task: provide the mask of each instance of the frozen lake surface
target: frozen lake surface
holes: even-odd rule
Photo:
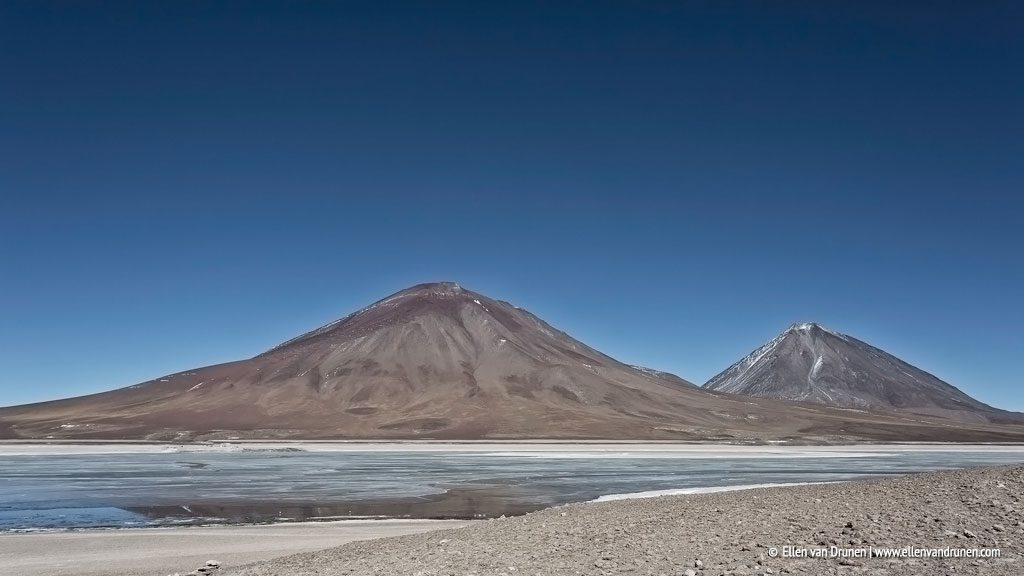
[[[586,445],[528,450],[438,448],[425,450],[399,445],[385,449],[317,450],[260,447],[228,450],[117,451],[28,451],[0,454],[0,531],[261,522],[370,517],[466,518],[516,514],[552,505],[596,499],[608,495],[722,486],[836,481],[921,471],[1024,462],[1024,448],[1008,447],[901,449],[862,447],[844,451],[756,448],[740,452],[716,451],[631,450],[628,446],[600,451]]]

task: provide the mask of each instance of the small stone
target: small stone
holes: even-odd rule
[[[221,562],[216,560],[210,560],[206,561],[206,566],[215,567],[219,567],[221,564]]]
[[[1003,532],[1006,530],[1003,526],[999,524],[995,524],[994,526],[993,524],[993,530],[997,532]]]
[[[698,569],[702,569],[704,565],[702,561],[700,559],[696,559],[694,563],[694,567]]]
[[[965,529],[963,532],[963,535],[968,538],[976,538],[976,534],[970,530]]]
[[[683,576],[697,576],[697,572],[694,569],[690,568],[692,569],[687,569],[683,572]]]
[[[608,569],[612,569],[618,565],[613,561],[605,559],[599,559],[594,562],[594,566],[599,568]]]

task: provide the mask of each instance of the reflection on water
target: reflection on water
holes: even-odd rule
[[[417,453],[385,452],[378,453],[266,451],[262,452],[0,456],[0,530],[51,528],[116,527],[175,524],[282,521],[346,517],[380,517],[459,518],[517,514],[556,504],[594,499],[600,495],[705,486],[830,481],[939,469],[1024,462],[1024,452],[921,452],[885,453],[864,457],[738,458],[665,458],[580,456],[536,458],[522,455],[448,452]]]

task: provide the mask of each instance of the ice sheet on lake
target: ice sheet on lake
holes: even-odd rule
[[[745,490],[762,488],[794,486],[829,483],[831,482],[799,482],[795,483],[782,483],[752,484],[729,486],[700,487],[649,491],[619,494],[613,494],[603,495],[590,502],[601,502],[660,497],[665,496],[687,495],[694,494],[712,493]]]

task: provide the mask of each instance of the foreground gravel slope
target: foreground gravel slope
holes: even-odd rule
[[[778,488],[564,506],[519,517],[499,519],[462,528],[351,544],[317,552],[300,554],[234,569],[219,570],[224,576],[335,575],[531,575],[634,574],[706,576],[795,573],[815,575],[838,574],[934,575],[953,574],[1024,575],[1024,501],[1024,466],[933,473],[843,484]],[[815,547],[832,544],[844,547],[906,547],[1001,548],[1001,559],[772,558],[770,548],[788,545]]]

